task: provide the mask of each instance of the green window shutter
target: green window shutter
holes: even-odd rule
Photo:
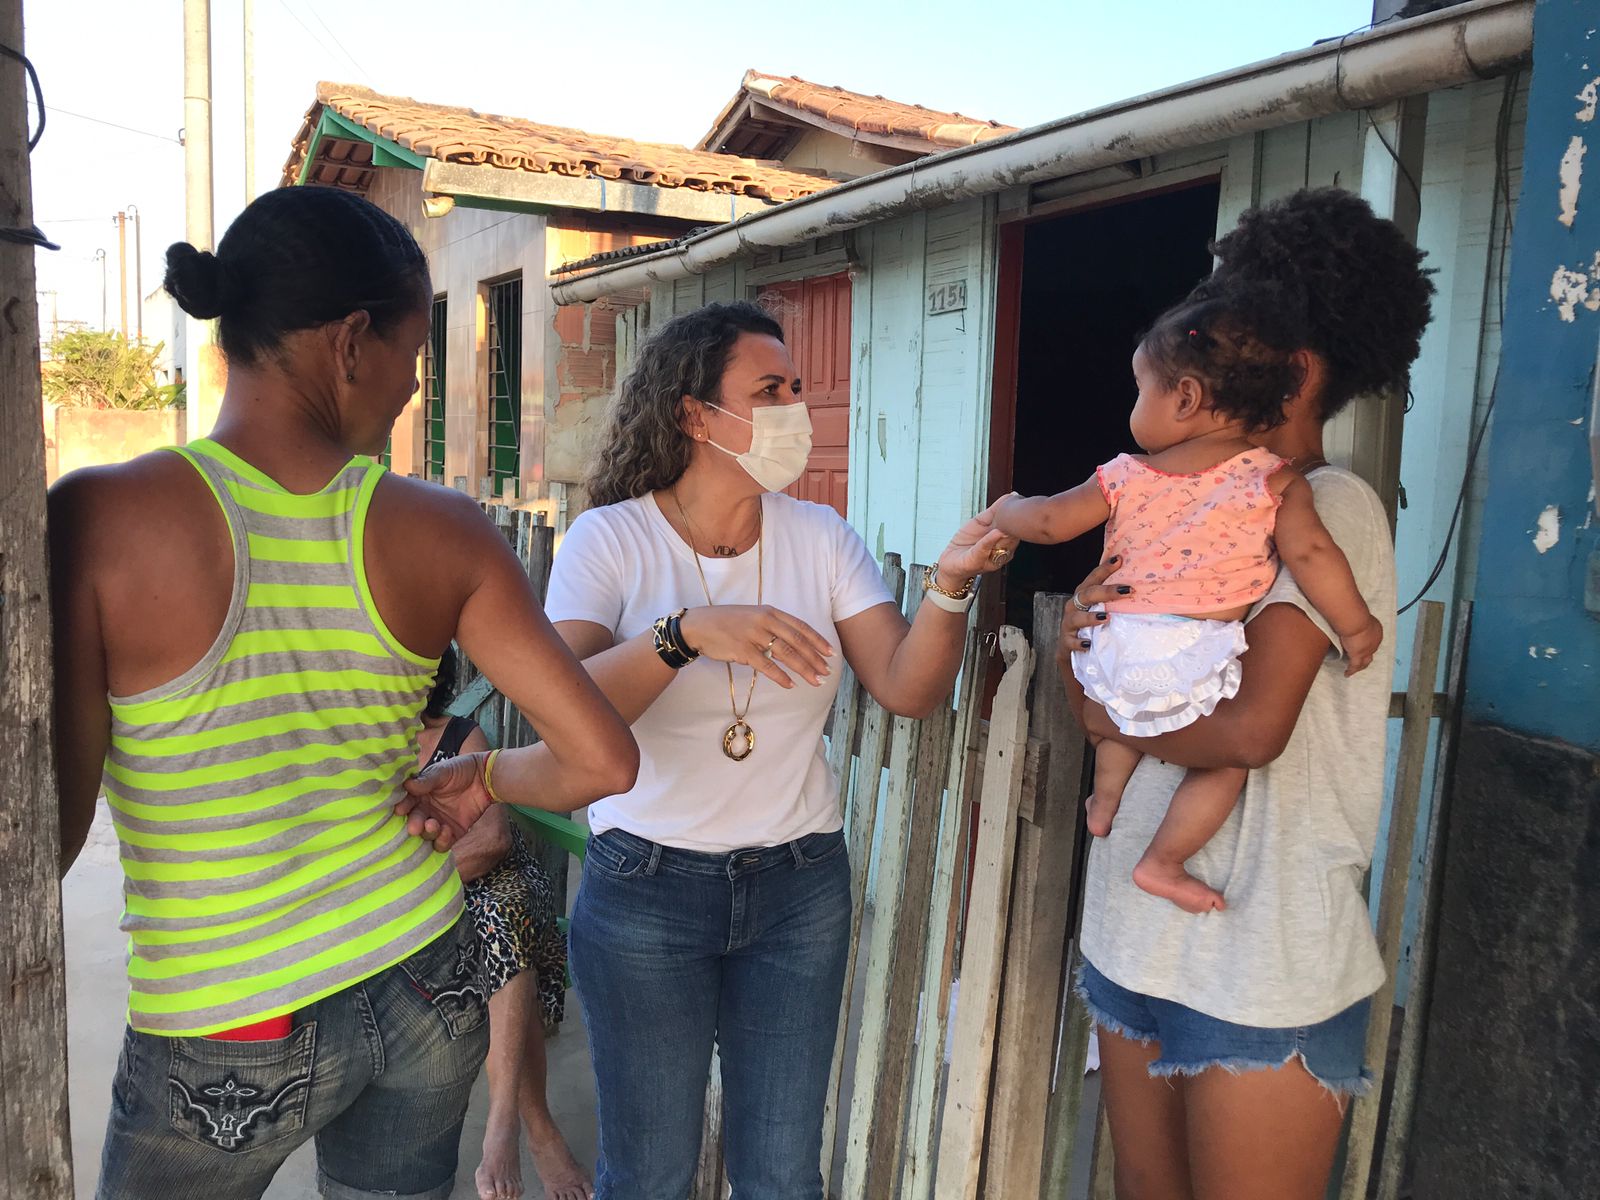
[[[446,333],[447,297],[439,296],[433,301],[429,336],[424,345],[423,381],[424,403],[424,478],[441,483],[445,482],[446,413],[445,381],[446,377]]]
[[[520,472],[520,424],[521,408],[520,381],[522,346],[522,280],[516,278],[491,285],[488,291],[489,408],[488,415],[488,470],[492,496],[503,496],[507,490],[506,483],[518,480]]]

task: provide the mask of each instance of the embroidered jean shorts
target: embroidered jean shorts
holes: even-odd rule
[[[1161,1055],[1149,1065],[1150,1076],[1196,1075],[1216,1066],[1234,1073],[1278,1068],[1296,1057],[1322,1086],[1340,1097],[1366,1094],[1371,1082],[1363,1061],[1369,1001],[1362,1000],[1323,1022],[1303,1027],[1266,1028],[1236,1024],[1211,1017],[1181,1004],[1125,989],[1104,976],[1088,960],[1082,960],[1076,988],[1096,1026],[1143,1044],[1158,1043]]]

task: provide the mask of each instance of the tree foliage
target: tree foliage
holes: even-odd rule
[[[112,332],[76,330],[61,333],[49,343],[42,373],[43,398],[57,405],[89,408],[151,410],[184,405],[183,384],[157,384],[156,368],[163,344],[144,345]]]

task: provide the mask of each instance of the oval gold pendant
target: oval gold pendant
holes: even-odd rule
[[[730,725],[723,734],[722,745],[724,754],[733,761],[742,762],[752,754],[755,747],[755,735],[752,727],[746,721],[740,720]]]

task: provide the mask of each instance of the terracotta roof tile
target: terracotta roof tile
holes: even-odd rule
[[[776,107],[810,115],[871,136],[908,138],[928,142],[929,151],[971,144],[1015,132],[1016,127],[931,109],[815,83],[793,76],[774,76],[751,70],[746,72],[735,104],[748,95]],[[731,104],[718,119],[712,132],[699,145],[705,150],[735,108]]]
[[[296,183],[324,107],[417,154],[445,161],[580,177],[591,176],[667,188],[674,187],[782,201],[819,192],[832,185],[829,179],[782,169],[769,163],[672,145],[630,140],[379,94],[360,86],[323,82],[296,136],[280,182],[285,185]],[[371,147],[354,139],[324,137],[307,181],[366,191],[373,178]]]

